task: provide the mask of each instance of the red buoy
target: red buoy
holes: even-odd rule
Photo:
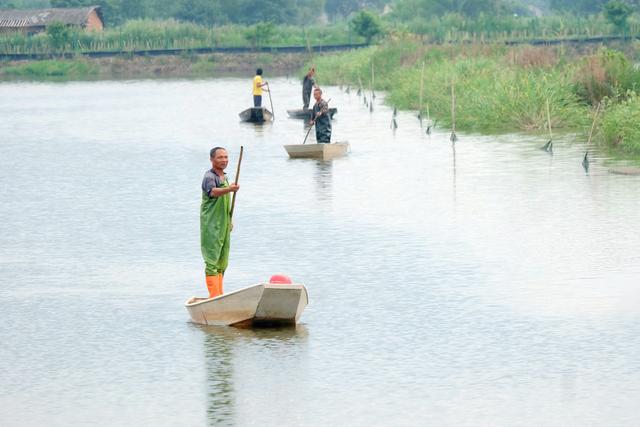
[[[280,274],[275,274],[274,276],[273,274],[269,280],[270,285],[271,284],[292,284],[292,281],[288,276]]]

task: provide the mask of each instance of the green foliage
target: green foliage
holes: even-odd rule
[[[632,8],[628,4],[623,1],[619,0],[611,0],[605,5],[604,10],[604,14],[608,21],[612,23],[618,30],[625,30],[627,26],[627,22],[632,12]]]
[[[502,13],[512,14],[517,8],[514,3],[501,0],[442,0],[438,1],[428,0],[397,0],[394,6],[394,14],[404,20],[407,21],[415,17],[425,18],[435,16],[443,16],[447,14],[456,14],[467,17],[476,17],[483,13],[496,16]]]
[[[603,1],[601,0],[551,0],[550,3],[551,8],[556,10],[572,12],[578,14],[591,14],[600,12],[602,7]]]
[[[382,25],[379,16],[367,10],[362,10],[352,18],[349,24],[352,31],[365,38],[366,42],[370,43],[373,38],[383,33]]]
[[[640,154],[640,125],[640,98],[635,93],[631,93],[625,101],[608,105],[602,123],[602,133],[604,138],[604,142],[610,147],[631,154]]]
[[[403,40],[394,43],[330,57],[315,58],[315,63],[320,76],[323,70],[331,70],[332,83],[358,86],[362,80],[364,88],[368,90],[371,62],[375,65],[376,89],[387,89],[386,102],[398,108],[416,110],[420,109],[419,99],[422,64],[425,63],[423,105],[423,115],[428,102],[430,112],[439,122],[450,124],[451,86],[454,81],[456,97],[456,127],[460,129],[484,131],[542,130],[546,128],[546,103],[549,99],[553,128],[577,128],[588,124],[587,109],[572,91],[570,78],[561,68],[548,70],[528,69],[509,63],[501,49],[475,50],[471,48],[458,47],[454,52],[447,48],[429,47]]]
[[[93,75],[97,74],[97,68],[84,61],[76,60],[67,60],[63,61],[51,60],[43,61],[32,62],[21,65],[7,67],[0,69],[1,73],[6,76],[30,78],[43,79],[87,78]]]
[[[268,46],[271,41],[272,41],[276,31],[274,24],[270,22],[263,22],[248,28],[246,32],[245,36],[250,42],[252,46],[257,47]]]
[[[582,101],[595,105],[605,98],[616,100],[624,99],[628,91],[636,91],[640,86],[640,73],[626,57],[623,53],[611,49],[603,48],[593,55],[587,56],[581,59],[572,67],[573,79],[573,90]]]
[[[197,62],[192,65],[191,70],[192,74],[196,76],[209,77],[214,75],[216,67],[215,61],[212,56],[208,58],[200,58]]]
[[[188,49],[204,47],[247,47],[254,46],[257,39],[259,45],[280,46],[306,46],[307,36],[313,45],[322,44],[360,43],[364,40],[351,36],[345,25],[319,26],[302,28],[294,26],[274,25],[266,23],[250,27],[251,37],[247,38],[247,27],[238,25],[229,25],[214,27],[209,27],[172,20],[162,21],[140,20],[131,20],[119,27],[99,32],[88,32],[69,29],[70,33],[58,43],[63,47],[55,47],[47,33],[30,36],[20,33],[0,34],[0,53],[49,53],[62,49],[75,52],[98,51],[122,51],[177,48]]]
[[[47,27],[46,31],[47,35],[50,39],[51,46],[57,50],[62,49],[68,44],[71,39],[72,35],[72,31],[64,24],[59,22],[55,22]]]

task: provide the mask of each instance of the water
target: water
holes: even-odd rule
[[[395,133],[390,126],[392,114],[379,93],[373,114],[358,97],[328,86],[324,93],[339,110],[334,123],[334,139],[351,141],[352,153],[331,163],[288,159],[282,144],[301,142],[306,132],[302,121],[287,118],[285,110],[301,104],[299,82],[271,78],[276,122],[262,126],[239,124],[237,114],[251,103],[250,79],[0,84],[0,313],[0,424],[4,426],[254,425],[259,426],[485,425],[489,426],[588,425],[633,426],[640,424],[640,233],[640,177],[608,174],[610,160],[595,153],[588,175],[582,168],[583,140],[577,136],[556,137],[553,157],[538,149],[546,138],[523,135],[483,136],[460,133],[454,151],[445,128],[427,136],[413,113],[400,113]],[[240,144],[245,146],[226,290],[249,286],[281,271],[307,286],[311,299],[297,329],[265,330],[201,327],[190,323],[183,302],[192,295],[206,295],[199,245],[199,185],[208,163],[208,150],[217,144],[230,148],[232,178]]]

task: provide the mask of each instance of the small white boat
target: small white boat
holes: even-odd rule
[[[249,108],[243,111],[239,114],[240,119],[245,122],[261,123],[266,121],[270,121],[273,119],[273,115],[270,111],[263,107],[252,107],[254,108]]]
[[[301,284],[283,284],[261,283],[218,296],[212,299],[193,297],[186,301],[185,305],[193,322],[205,325],[220,325],[241,327],[262,326],[296,325],[304,309],[308,303],[308,295],[305,286]]]
[[[346,154],[350,146],[348,142],[337,142],[335,143],[298,144],[288,145],[284,145],[284,147],[291,159],[292,158],[311,158],[325,160],[329,160]]]

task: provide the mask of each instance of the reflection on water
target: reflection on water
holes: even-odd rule
[[[289,158],[282,145],[301,142],[307,130],[303,120],[287,118],[286,109],[299,106],[299,81],[269,80],[278,98],[275,122],[262,125],[240,123],[237,114],[252,102],[246,79],[0,84],[0,313],[0,426],[255,425],[312,426],[433,425],[638,425],[640,392],[640,286],[640,177],[608,172],[618,161],[591,150],[588,175],[583,168],[584,137],[555,135],[553,156],[540,150],[547,135],[460,135],[453,147],[448,130],[436,126],[428,136],[414,112],[398,112],[396,129],[389,124],[392,113],[378,93],[372,113],[356,94],[323,87],[338,112],[333,124],[333,140],[351,142],[351,153],[330,162]],[[233,180],[240,146],[245,146],[225,290],[234,290],[267,280],[275,272],[307,285],[311,300],[295,330],[246,330],[192,326],[182,304],[189,296],[206,294],[198,235],[201,178],[210,165],[207,152],[216,144],[229,148],[229,179]]]
[[[319,200],[331,200],[332,196],[332,173],[333,161],[326,161],[316,160],[315,162],[316,166],[315,173],[314,172],[316,184],[317,196]]]
[[[260,357],[266,360],[273,360],[273,363],[281,363],[279,356],[282,349],[299,347],[304,345],[308,334],[307,328],[301,324],[296,327],[280,328],[267,328],[245,329],[211,326],[193,325],[202,333],[204,340],[205,361],[207,376],[207,418],[210,426],[234,425],[239,416],[235,414],[238,397],[243,395],[243,390],[236,390],[236,381],[241,384],[247,380],[242,377],[250,372],[235,366],[234,359],[241,359],[242,355],[235,355],[244,349],[258,347],[260,351]],[[277,383],[270,387],[278,387]],[[280,379],[286,382],[287,378]]]
[[[213,333],[206,333],[204,343],[207,377],[208,398],[207,415],[210,425],[220,425],[220,423],[228,422],[233,419],[233,414],[235,406],[234,397],[232,352],[231,343],[223,336]]]

